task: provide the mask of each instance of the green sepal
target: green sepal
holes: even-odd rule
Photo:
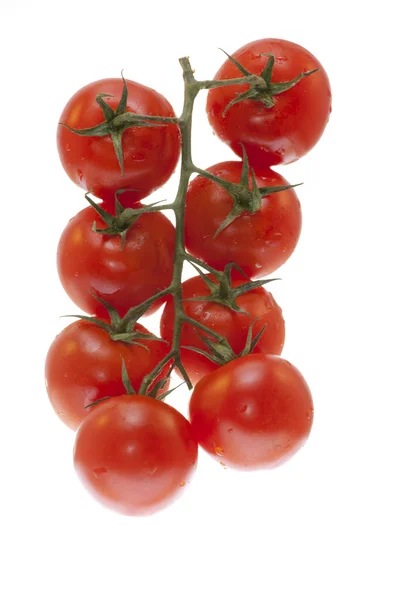
[[[226,52],[226,51],[221,48],[219,48],[235,65],[241,73],[245,76],[250,76],[253,74],[250,72],[233,57]]]
[[[249,326],[246,340],[244,348],[240,353],[236,354],[233,350],[228,341],[224,338],[222,342],[216,342],[208,338],[197,333],[197,335],[202,342],[206,345],[208,351],[191,346],[183,346],[185,349],[196,352],[220,366],[222,366],[238,358],[240,358],[252,353],[264,333],[267,326],[265,324],[257,335],[253,338],[253,331],[254,323],[258,320],[258,317],[253,320]]]
[[[125,388],[127,396],[128,395],[137,395],[137,394],[131,383],[124,359],[121,355],[122,367],[122,371],[121,375],[123,384]]]
[[[97,405],[113,397],[111,396],[108,396],[101,398],[89,404],[84,406],[84,409],[87,409]]]
[[[161,121],[157,122],[156,117],[151,117],[155,122],[146,121],[146,115],[138,115],[127,111],[127,106],[128,92],[126,80],[121,72],[123,83],[123,90],[117,107],[115,111],[105,102],[104,98],[112,98],[112,95],[105,93],[96,94],[96,102],[102,111],[105,120],[101,123],[93,127],[82,129],[76,129],[71,127],[65,123],[61,122],[59,124],[65,127],[74,134],[85,137],[101,137],[110,136],[113,144],[114,149],[120,168],[122,176],[124,176],[124,166],[122,140],[123,133],[126,129],[134,127],[162,127],[166,125],[165,120],[173,122],[174,120],[160,117]]]
[[[231,62],[235,65],[242,74],[247,77],[254,76],[254,81],[249,81],[249,90],[239,94],[228,103],[222,114],[225,116],[229,109],[236,104],[248,100],[260,102],[268,109],[274,107],[274,97],[292,88],[299,83],[302,79],[311,75],[318,71],[319,68],[303,72],[291,80],[283,82],[272,82],[272,76],[275,63],[275,58],[272,53],[262,54],[268,57],[266,64],[260,75],[256,76],[250,72],[233,57],[223,51]]]
[[[213,235],[214,239],[238,217],[245,213],[254,214],[259,211],[262,205],[262,199],[268,195],[275,193],[284,191],[301,185],[301,183],[297,184],[289,184],[282,186],[271,186],[258,188],[254,169],[250,169],[246,150],[242,143],[242,170],[240,182],[236,184],[217,177],[210,173],[208,177],[207,171],[201,172],[201,176],[208,178],[227,191],[233,200],[233,204],[232,209]],[[251,179],[251,188],[250,186],[249,179]]]
[[[81,315],[77,314],[71,315],[62,315],[65,317],[74,317],[94,324],[104,330],[114,342],[122,342],[127,344],[136,345],[143,348],[148,352],[150,352],[149,348],[138,340],[156,341],[168,344],[168,342],[151,333],[147,333],[136,330],[134,328],[138,320],[142,317],[149,307],[151,303],[151,298],[147,304],[141,304],[138,310],[134,307],[128,310],[125,316],[121,317],[117,310],[109,303],[105,300],[92,292],[90,292],[94,299],[103,305],[106,309],[110,319],[110,324],[96,317],[90,317],[86,315]]]
[[[92,229],[95,232],[100,234],[114,236],[118,235],[121,239],[121,250],[124,248],[126,237],[129,230],[133,225],[139,219],[141,215],[146,213],[146,207],[142,207],[137,209],[127,208],[125,209],[118,199],[118,194],[127,191],[138,191],[128,188],[126,189],[118,190],[115,195],[115,216],[109,213],[88,196],[91,192],[86,192],[85,197],[92,207],[101,217],[108,227],[98,229],[96,220],[93,222]]]
[[[219,272],[219,275],[214,275],[217,281],[213,281],[209,275],[205,273],[195,264],[189,261],[190,263],[199,274],[210,290],[210,294],[206,296],[197,296],[190,298],[183,298],[181,302],[196,302],[200,301],[207,302],[214,302],[225,306],[235,312],[242,313],[251,316],[247,312],[238,305],[236,299],[244,294],[274,281],[280,280],[280,278],[263,279],[255,281],[250,280],[238,264],[233,262],[226,265],[223,272]],[[232,269],[235,269],[245,278],[249,280],[247,282],[235,287],[232,286]]]
[[[166,397],[172,390],[168,390],[160,396],[159,395],[162,390],[167,384],[170,379],[174,366],[174,362],[172,362],[166,376],[157,381],[151,389],[151,390],[146,392],[146,396],[147,395],[154,398],[162,399]]]
[[[169,395],[179,388],[187,383],[188,382],[184,381],[182,382],[173,388],[168,390],[165,392],[164,392],[158,396],[157,397],[158,400],[162,401]]]

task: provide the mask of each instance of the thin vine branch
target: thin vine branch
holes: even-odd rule
[[[181,116],[177,118],[161,117],[129,114],[132,123],[136,122],[140,123],[144,120],[162,123],[178,123],[181,135],[181,164],[179,185],[175,199],[172,203],[160,206],[150,206],[137,209],[125,209],[118,218],[127,226],[135,221],[141,214],[170,209],[175,213],[175,247],[173,276],[170,286],[166,289],[159,292],[144,302],[128,311],[121,323],[121,327],[126,327],[135,316],[156,300],[171,294],[174,296],[174,332],[170,351],[151,372],[144,377],[139,393],[146,394],[154,380],[165,366],[171,362],[180,372],[187,385],[191,390],[192,384],[181,360],[181,333],[183,324],[186,323],[213,337],[219,343],[225,342],[225,338],[207,327],[186,315],[183,308],[182,285],[182,274],[184,263],[187,262],[202,268],[216,277],[219,282],[225,275],[185,251],[184,235],[185,201],[191,175],[195,173],[206,177],[222,186],[231,188],[232,184],[194,165],[192,158],[191,139],[193,106],[196,98],[201,90],[240,84],[259,85],[264,83],[259,76],[252,74],[240,78],[220,81],[212,80],[196,81],[188,56],[179,60],[183,72],[184,88],[184,102]]]

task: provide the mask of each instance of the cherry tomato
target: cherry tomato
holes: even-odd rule
[[[126,207],[145,197],[167,181],[175,169],[180,153],[180,133],[177,124],[162,124],[152,127],[141,127],[135,126],[125,130],[122,135],[122,144],[124,172],[123,177],[110,134],[103,137],[84,137],[72,132],[62,125],[58,125],[57,136],[58,150],[62,164],[67,174],[74,182],[85,190],[91,191],[98,197],[108,203],[113,203],[115,191],[122,188],[132,188],[137,191],[126,193],[119,199]],[[104,79],[89,84],[81,89],[69,100],[60,117],[60,123],[64,123],[74,129],[84,129],[93,127],[105,121],[104,113],[95,101],[98,94],[110,95],[103,99],[113,110],[117,108],[123,89],[123,79]],[[155,90],[135,82],[126,80],[128,92],[127,112],[152,116],[175,117],[173,109],[167,100]]]
[[[119,235],[110,236],[92,231],[92,227],[94,220],[99,229],[105,228],[106,224],[92,207],[87,207],[71,219],[61,236],[57,256],[58,271],[62,285],[74,303],[87,313],[107,317],[107,310],[92,296],[92,292],[107,301],[122,315],[133,306],[139,304],[170,285],[172,276],[175,239],[175,230],[171,222],[162,214],[158,212],[143,214],[128,230],[124,246],[121,249],[121,239]],[[165,302],[165,298],[153,303],[146,314],[151,314]]]
[[[253,214],[243,213],[214,237],[219,228],[233,208],[233,199],[220,185],[199,175],[190,184],[186,200],[185,241],[187,248],[191,254],[219,270],[223,270],[226,264],[236,262],[249,277],[260,277],[269,274],[285,263],[295,249],[301,230],[301,208],[295,191],[291,189],[271,194],[263,198],[260,210]],[[230,182],[237,183],[241,180],[242,162],[230,161],[215,165],[207,170],[213,174]],[[287,185],[287,181],[279,174],[269,169],[256,175],[257,187],[263,187]]]
[[[190,424],[178,411],[163,402],[144,396],[125,396],[107,400],[100,404],[84,420],[77,433],[74,454],[75,467],[84,484],[96,499],[109,508],[127,515],[139,515],[150,514],[165,507],[179,495],[190,481],[197,463],[197,445],[194,440]]]
[[[188,316],[211,329],[222,336],[226,337],[234,352],[238,354],[244,349],[249,328],[252,322],[257,318],[252,328],[253,339],[265,325],[265,330],[254,350],[256,352],[280,354],[283,347],[285,335],[285,326],[281,310],[271,294],[261,287],[247,292],[236,299],[237,305],[249,314],[235,312],[228,307],[215,302],[199,300],[183,302],[184,311]],[[218,369],[218,365],[195,351],[181,348],[181,359],[193,384],[206,375]],[[181,346],[190,346],[204,350],[208,350],[206,346],[196,334],[205,335],[211,340],[216,339],[184,322],[181,333]],[[184,282],[182,288],[183,298],[194,298],[209,295],[209,288],[199,275]],[[171,343],[174,327],[174,303],[172,297],[167,302],[161,317],[161,337]],[[232,284],[233,289],[249,281],[242,279],[235,279]]]
[[[309,436],[313,419],[313,404],[311,394],[306,382],[298,370],[290,363],[280,357],[272,355],[252,354],[233,361],[215,371],[204,378],[197,384],[191,397],[189,411],[194,434],[199,444],[210,454],[224,465],[241,469],[271,468],[283,463],[299,450]]]
[[[85,409],[87,405],[107,396],[116,396],[126,394],[121,374],[122,368],[122,359],[124,359],[129,378],[135,390],[139,389],[143,377],[152,371],[168,352],[169,346],[161,341],[137,339],[142,346],[113,341],[108,333],[95,324],[81,319],[68,326],[55,338],[47,354],[45,372],[47,392],[52,405],[56,413],[63,422],[75,431],[88,413],[96,407]],[[146,334],[151,333],[140,324],[136,324],[134,331]],[[155,381],[166,376],[168,367],[166,366]],[[168,385],[163,390],[168,390]]]
[[[290,81],[302,73],[318,69],[318,71],[302,79],[293,87],[273,97],[274,106],[268,108],[259,100],[246,99],[233,105],[223,114],[229,103],[250,88],[248,84],[234,85],[211,89],[208,94],[207,105],[208,118],[212,127],[221,140],[228,144],[237,155],[242,155],[242,143],[246,150],[251,164],[256,167],[263,167],[285,163],[290,163],[305,155],[319,140],[329,119],[331,108],[331,92],[328,77],[321,64],[310,52],[298,45],[288,41],[275,39],[262,39],[247,44],[234,53],[233,57],[252,74],[260,75],[267,64],[268,58],[267,54],[272,53],[275,58],[275,62],[272,72],[272,83]],[[227,59],[213,79],[220,80],[240,78],[244,76],[231,60]]]

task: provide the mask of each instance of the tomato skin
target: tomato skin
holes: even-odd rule
[[[236,154],[242,157],[242,143],[253,166],[260,167],[291,163],[305,155],[319,140],[329,119],[331,108],[331,91],[328,76],[320,63],[309,51],[298,45],[288,41],[276,39],[261,39],[243,46],[231,55],[251,73],[260,75],[266,64],[267,58],[261,54],[273,53],[276,60],[272,74],[272,82],[289,81],[304,72],[318,68],[319,71],[303,79],[292,88],[274,97],[275,105],[271,108],[267,108],[260,102],[247,99],[234,105],[223,115],[225,108],[237,95],[249,89],[249,85],[235,85],[209,90],[207,101],[207,111],[209,122],[220,139],[229,145]],[[220,80],[243,77],[242,73],[228,58],[213,79]]]
[[[256,278],[270,274],[285,263],[295,249],[300,236],[302,219],[300,203],[294,190],[290,189],[282,192],[277,192],[263,198],[260,210],[253,214],[244,213],[238,217],[214,238],[215,233],[233,208],[233,199],[222,187],[206,178],[198,176],[190,184],[186,200],[185,237],[186,247],[190,253],[218,270],[223,270],[226,264],[236,262],[249,277]],[[243,163],[236,161],[227,161],[213,166],[206,170],[221,178],[237,184],[240,180]],[[289,183],[280,175],[270,169],[257,173],[256,180],[258,187],[287,185]]]
[[[197,463],[197,445],[194,439],[190,424],[178,411],[163,402],[144,396],[125,396],[106,400],[90,413],[78,430],[74,450],[74,463],[78,474],[86,487],[97,500],[107,507],[126,515],[142,515],[151,514],[165,507],[178,497],[189,482]]]
[[[249,469],[271,468],[279,465],[287,460],[299,450],[309,436],[313,419],[313,404],[311,394],[306,382],[298,370],[290,363],[280,357],[272,355],[252,354],[229,363],[204,378],[196,385],[190,401],[189,412],[194,434],[199,444],[216,459],[225,465],[240,469]]]
[[[253,352],[281,354],[283,348],[285,336],[285,325],[281,310],[271,293],[260,287],[237,297],[237,303],[248,315],[233,311],[229,308],[218,303],[199,300],[195,302],[183,302],[184,311],[190,317],[225,337],[236,354],[240,353],[245,346],[248,330],[252,322],[257,318],[253,326],[253,339],[266,324],[266,328]],[[197,383],[201,378],[219,368],[217,364],[196,352],[182,348],[181,353],[182,362],[188,373],[193,384]],[[170,342],[172,341],[174,324],[174,305],[173,298],[169,298],[163,311],[160,324],[161,337]],[[184,282],[182,288],[183,298],[192,298],[209,295],[209,289],[200,276],[196,276]],[[196,334],[205,335],[201,331],[184,322],[181,333],[181,346],[191,346],[207,351],[207,347]],[[242,278],[234,278],[233,287],[249,282]]]
[[[124,206],[130,206],[148,195],[167,181],[175,169],[180,155],[180,133],[177,124],[165,124],[155,127],[133,127],[124,131],[122,141],[125,173],[123,177],[110,136],[100,137],[83,137],[70,131],[60,124],[57,131],[57,145],[61,162],[68,176],[75,183],[113,206],[115,191],[122,188],[133,188],[139,191],[123,193],[119,199]],[[96,103],[96,95],[102,93],[113,95],[105,100],[111,108],[116,109],[123,90],[123,83],[121,78],[111,78],[93,82],[77,91],[64,108],[59,121],[75,129],[83,129],[96,126],[105,120],[102,110]],[[172,107],[162,95],[150,88],[135,82],[126,80],[128,91],[127,112],[152,116],[176,117]]]
[[[87,207],[70,220],[60,238],[57,254],[57,263],[60,280],[66,292],[73,302],[87,313],[107,317],[107,310],[92,296],[91,292],[107,301],[122,315],[130,308],[146,300],[159,291],[168,287],[172,280],[175,240],[175,230],[171,222],[162,214],[158,212],[143,214],[132,226],[127,233],[125,244],[121,250],[121,239],[119,235],[109,236],[94,232],[92,226],[95,220],[99,230],[108,227],[92,207]],[[152,304],[146,314],[151,314],[165,302],[165,297]]]
[[[118,396],[126,393],[121,376],[123,358],[134,389],[138,390],[144,376],[150,372],[168,354],[169,346],[161,341],[137,339],[149,350],[137,345],[113,341],[108,333],[95,324],[82,320],[78,320],[68,326],[57,335],[48,352],[45,367],[46,386],[49,398],[57,415],[71,429],[76,430],[90,411],[95,410],[97,406],[85,409],[87,405],[107,396]],[[150,333],[141,325],[137,323],[134,330],[143,333]],[[166,376],[168,365],[161,372],[156,380]],[[168,385],[163,390],[168,390]]]

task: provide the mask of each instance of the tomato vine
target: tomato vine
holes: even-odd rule
[[[49,397],[60,419],[77,432],[74,454],[75,468],[88,489],[105,505],[125,514],[143,514],[161,509],[181,492],[196,467],[198,444],[222,464],[239,468],[270,468],[288,459],[306,442],[313,422],[313,398],[305,380],[293,365],[280,357],[286,333],[281,308],[262,286],[276,279],[263,279],[284,263],[295,249],[301,230],[301,208],[293,186],[269,167],[299,159],[317,142],[329,118],[331,96],[328,77],[314,56],[298,45],[281,40],[268,39],[252,42],[231,55],[212,80],[197,80],[188,57],[180,58],[184,87],[182,115],[176,116],[170,103],[157,91],[124,78],[97,81],[76,92],[63,110],[58,135],[58,148],[63,166],[72,180],[85,189],[88,206],[67,223],[58,247],[58,268],[62,284],[71,299],[87,313],[62,331],[50,348],[46,362],[46,380]],[[201,90],[208,90],[207,115],[215,133],[242,158],[201,169],[192,159],[192,123],[194,103]],[[172,369],[178,371],[189,389],[196,385],[189,404],[189,420],[162,401],[168,396]],[[178,188],[174,200],[137,204],[169,179],[181,156]],[[153,312],[165,302],[158,338],[141,325],[140,318]],[[184,264],[190,265],[198,275],[183,281]],[[175,225],[162,214],[165,210],[173,213]],[[99,123],[100,108],[105,119]]]
[[[228,345],[225,337],[186,315],[182,306],[182,274],[184,263],[188,262],[197,269],[200,267],[215,277],[218,281],[225,304],[233,310],[241,310],[233,300],[240,294],[263,285],[272,280],[262,280],[243,285],[233,291],[230,285],[230,270],[236,266],[231,264],[224,273],[186,252],[184,236],[185,201],[191,175],[195,173],[210,180],[219,185],[229,193],[234,202],[234,207],[216,234],[226,227],[244,211],[251,213],[259,211],[262,196],[296,187],[291,185],[257,188],[254,171],[250,171],[245,149],[243,153],[243,170],[240,184],[232,183],[196,166],[193,161],[191,136],[193,107],[199,91],[243,83],[249,84],[251,89],[265,88],[264,78],[249,73],[242,78],[229,80],[196,80],[188,57],[184,57],[179,60],[183,72],[184,88],[184,101],[182,113],[179,118],[138,115],[127,113],[114,117],[114,126],[131,127],[137,125],[141,126],[148,121],[154,124],[176,123],[179,127],[181,135],[181,163],[179,185],[174,201],[166,204],[155,204],[138,208],[124,208],[118,201],[119,196],[129,190],[121,189],[116,192],[116,216],[112,216],[99,206],[86,193],[86,198],[109,226],[104,229],[94,229],[99,233],[121,236],[121,244],[124,244],[126,233],[142,214],[170,210],[175,214],[175,248],[173,278],[170,285],[127,312],[121,322],[121,328],[141,316],[153,302],[171,294],[174,296],[175,311],[174,322],[174,333],[170,351],[151,372],[144,377],[139,393],[146,394],[155,378],[171,360],[183,377],[189,389],[193,387],[181,359],[180,339],[182,326],[184,322],[213,337],[219,344]],[[104,124],[85,130],[70,130],[79,135],[103,135]],[[122,169],[122,151],[118,149],[118,158]],[[124,79],[124,90],[122,99],[126,98],[126,84]],[[251,175],[252,187],[249,186],[249,171]],[[107,114],[102,100],[103,111]]]

